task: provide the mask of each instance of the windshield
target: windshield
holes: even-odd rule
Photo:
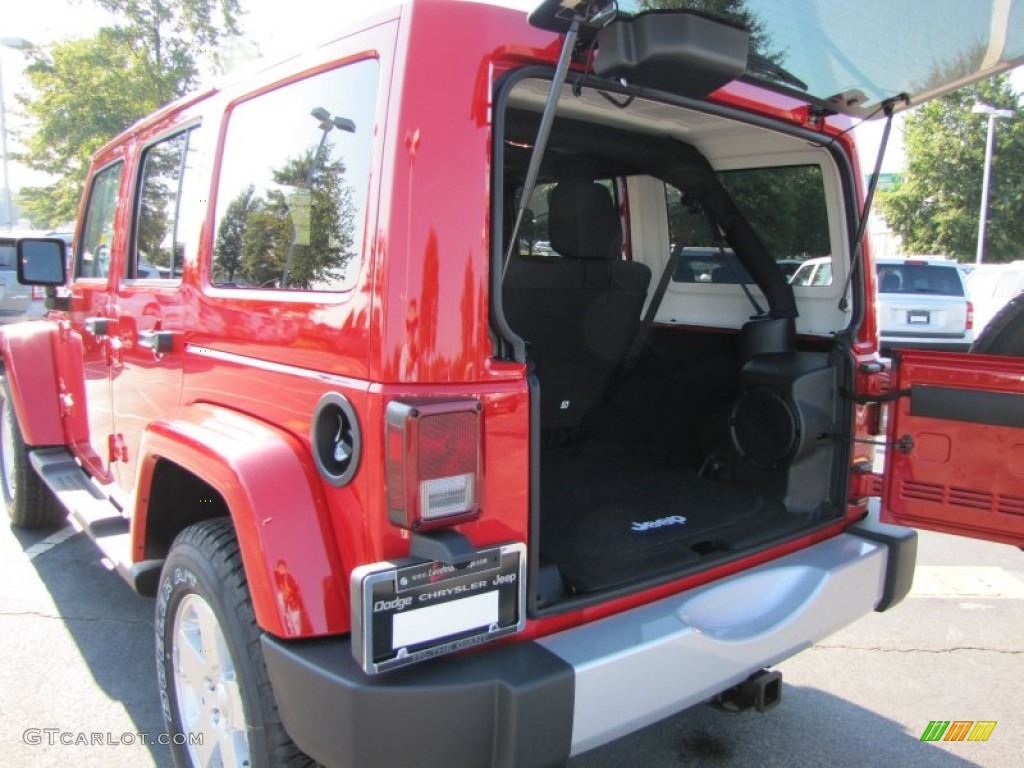
[[[840,3],[830,0],[618,0],[619,13],[629,16],[657,9],[682,9],[698,11],[743,24],[750,30],[751,55],[745,77],[767,86],[805,96],[843,112],[865,116],[879,109],[881,102],[905,92],[916,103],[971,81],[983,74],[996,74],[1024,57],[1024,4],[1005,0],[862,0]]]

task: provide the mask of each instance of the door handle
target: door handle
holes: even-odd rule
[[[170,331],[143,331],[138,334],[137,345],[148,348],[152,350],[155,356],[161,356],[172,351],[174,344],[174,333]]]
[[[91,317],[84,320],[84,324],[85,330],[96,338],[102,338],[111,335],[113,327],[111,318],[97,317]]]

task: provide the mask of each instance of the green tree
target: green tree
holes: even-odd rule
[[[136,43],[138,52],[147,59],[158,72],[178,77],[187,87],[195,76],[199,59],[209,56],[215,63],[218,59],[218,46],[222,36],[238,34],[237,20],[240,14],[239,0],[94,0],[102,7],[121,19],[120,28],[130,35]]]
[[[805,258],[829,255],[831,251],[827,214],[821,171],[817,166],[785,166],[770,168],[719,172],[719,178],[735,204],[751,225],[775,259]],[[670,187],[668,191],[668,213],[673,242],[681,238],[685,246],[712,247],[717,245],[713,231],[704,215],[696,215],[684,205],[679,191]]]
[[[354,224],[355,208],[352,198],[352,190],[344,178],[345,168],[343,161],[329,162],[332,146],[326,142],[318,148],[288,162],[285,167],[274,171],[274,181],[281,185],[310,191],[309,238],[306,244],[295,243],[287,286],[308,289],[338,278],[346,262],[354,253]],[[275,207],[289,209],[290,203],[280,191],[273,191],[268,196]]]
[[[877,204],[892,230],[901,236],[907,254],[943,254],[970,261],[976,252],[987,125],[987,118],[970,110],[978,103],[1019,112],[1021,98],[1013,91],[1005,75],[964,88],[924,105],[907,117],[904,129],[907,165],[903,182],[893,190],[878,193]],[[998,121],[993,152],[986,231],[985,260],[994,262],[1021,258],[1024,239],[1024,124],[1019,118]]]
[[[118,14],[121,24],[99,30],[93,37],[55,44],[48,52],[36,52],[26,71],[33,95],[18,98],[35,129],[23,140],[26,149],[18,159],[32,168],[56,176],[59,180],[48,186],[21,190],[20,202],[36,226],[53,226],[76,218],[83,182],[92,154],[108,140],[156,108],[186,93],[197,81],[199,61],[216,49],[216,41],[237,31],[238,0],[96,0],[102,6]],[[215,66],[216,56],[206,59]]]
[[[314,146],[272,171],[274,186],[258,196],[253,185],[247,186],[230,202],[219,225],[214,252],[214,279],[216,283],[261,287],[286,287],[305,290],[326,286],[339,277],[345,265],[354,255],[355,206],[350,185],[344,177],[345,167],[342,161],[329,162],[333,146],[326,142],[321,146]],[[286,286],[282,285],[285,263],[291,259]]]
[[[817,166],[793,166],[753,170],[729,171],[720,173],[720,178],[735,203],[776,259],[803,258],[828,255],[831,251],[825,198],[821,172]]]
[[[240,260],[240,284],[258,287],[277,287],[283,272],[287,251],[293,237],[292,221],[288,218],[286,206],[273,204],[263,199],[256,199],[247,217]]]
[[[249,218],[258,205],[254,198],[255,186],[250,184],[229,203],[224,215],[220,222],[214,252],[214,282],[221,284],[235,284],[237,274],[241,265],[244,241]]]

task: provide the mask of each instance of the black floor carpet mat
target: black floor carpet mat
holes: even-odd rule
[[[808,524],[807,519],[789,514],[780,502],[766,500],[752,491],[698,477],[691,468],[674,465],[662,455],[624,451],[586,444],[545,449],[542,457],[541,488],[541,558],[557,564],[568,587],[576,593],[594,592],[670,573],[707,559],[747,548],[796,531]]]

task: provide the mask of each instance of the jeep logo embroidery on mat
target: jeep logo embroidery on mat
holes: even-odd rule
[[[686,516],[676,515],[672,515],[651,521],[635,522],[631,523],[631,531],[641,532],[666,526],[673,525],[684,525],[687,521]]]

